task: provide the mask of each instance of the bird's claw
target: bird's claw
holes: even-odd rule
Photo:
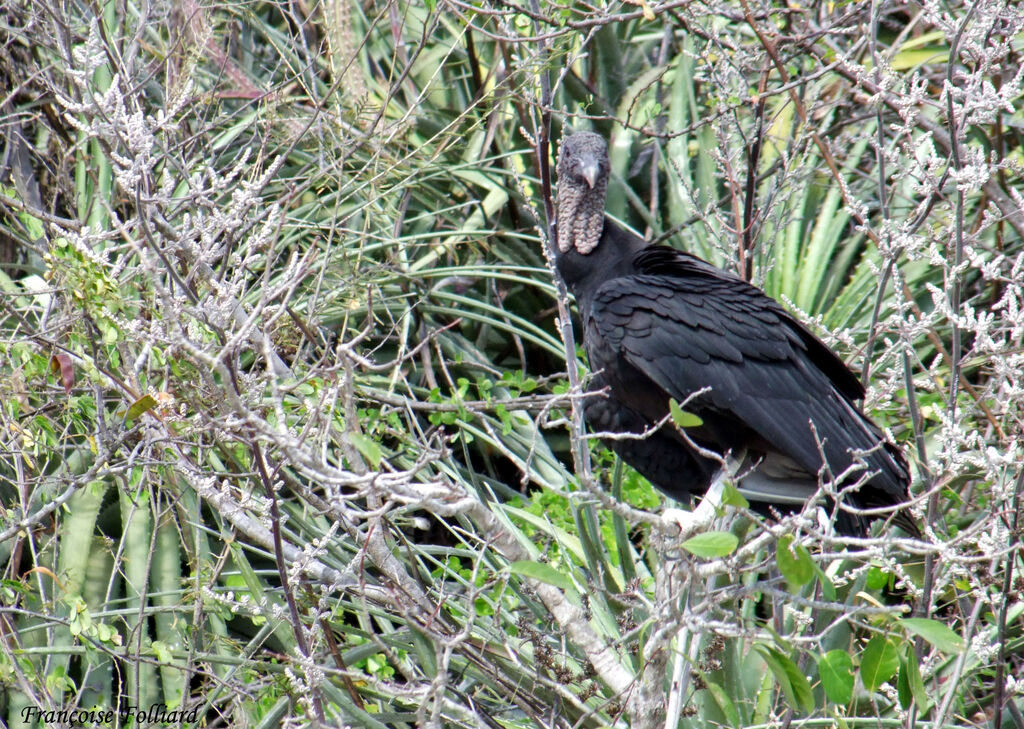
[[[667,527],[674,527],[679,530],[680,534],[685,534],[691,532],[695,525],[695,518],[693,512],[685,510],[673,508],[667,508],[662,511],[661,517],[662,523]]]

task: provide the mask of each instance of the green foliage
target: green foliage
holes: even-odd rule
[[[765,645],[756,645],[756,649],[761,655],[771,671],[790,705],[802,713],[810,713],[814,708],[813,694],[806,678],[792,659],[783,653]]]
[[[684,411],[679,404],[674,399],[670,399],[669,403],[672,420],[677,428],[695,428],[704,424],[701,418],[691,413]]]
[[[848,652],[844,650],[832,650],[817,659],[817,666],[822,685],[826,698],[831,702],[841,705],[849,704],[853,695],[855,675],[853,662]]]
[[[776,544],[776,565],[791,587],[796,588],[807,584],[814,578],[815,572],[814,564],[810,555],[805,547],[800,544],[795,544],[792,535],[783,535]]]
[[[901,708],[907,709],[916,704],[919,710],[926,714],[931,707],[931,700],[922,678],[919,665],[913,645],[908,643],[900,660],[900,670],[897,684]]]
[[[899,667],[899,652],[897,642],[886,635],[877,635],[870,639],[863,649],[859,674],[865,688],[870,692],[877,691],[881,684],[891,679]]]
[[[912,634],[920,637],[942,652],[955,655],[961,653],[964,649],[964,643],[962,638],[946,625],[936,620],[921,618],[907,618],[899,621],[899,625]]]
[[[735,551],[739,541],[735,535],[728,532],[710,531],[691,537],[680,544],[683,549],[698,557],[711,558],[724,557]]]

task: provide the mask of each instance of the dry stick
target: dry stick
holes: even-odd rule
[[[932,474],[928,463],[927,452],[922,415],[917,403],[916,391],[913,382],[913,377],[908,345],[903,345],[902,350],[902,359],[904,382],[907,395],[907,401],[918,459],[918,468],[922,478],[930,489],[934,487]],[[922,599],[917,602],[914,611],[914,617],[927,617],[929,612],[927,602]],[[916,726],[918,706],[916,700],[912,705],[907,717],[907,726],[912,728]],[[930,551],[925,557],[925,571],[926,579],[931,573],[929,561],[933,559]],[[920,641],[915,641],[915,654],[919,659],[923,647]]]
[[[656,220],[658,210],[660,206],[660,190],[658,170],[659,166],[660,145],[656,143],[652,145],[652,154],[650,172],[650,186],[651,190],[648,208],[649,221],[645,233],[645,238],[649,239],[654,232],[651,223]],[[663,67],[666,63],[672,34],[672,28],[670,24],[666,24],[659,49],[659,55],[657,61],[659,67]],[[663,109],[667,106],[664,104],[665,88],[663,77],[659,75],[656,86],[656,98]],[[656,117],[655,124],[659,132],[663,132],[665,124],[665,114],[661,113]]]
[[[740,260],[741,276],[748,282],[753,280],[753,266],[755,202],[758,178],[758,167],[764,139],[764,117],[766,98],[765,93],[769,70],[767,66],[762,70],[758,92],[758,99],[755,109],[755,121],[754,136],[747,147],[748,154],[746,187],[743,208],[743,225],[741,233]]]
[[[308,671],[311,658],[308,643],[293,591],[290,586],[281,530],[281,515],[276,491],[265,460],[260,443],[254,438],[251,445],[258,472],[265,489],[270,506],[270,519],[275,561],[289,613],[297,647],[300,653],[304,670]],[[325,716],[320,689],[314,680],[310,680],[311,701],[318,720],[322,725],[325,721]]]
[[[666,704],[664,724],[665,729],[671,729],[678,726],[691,681],[693,667],[697,665],[701,642],[701,637],[698,632],[683,626],[675,631],[674,640],[675,652],[669,686],[669,696]],[[710,528],[716,518],[722,502],[726,479],[732,476],[727,469],[723,469],[713,481],[697,508],[691,514],[691,523],[702,529]],[[704,596],[710,595],[717,579],[713,576],[707,579],[699,579],[693,570],[690,570],[691,583],[685,594],[692,598],[694,592],[703,587]],[[670,564],[667,579],[671,591],[673,565]],[[661,651],[668,651],[673,645],[673,640],[667,640]]]
[[[334,636],[334,630],[326,618],[320,617],[318,620],[325,642],[338,670],[341,679],[350,697],[358,708],[365,710],[365,705],[352,679],[351,672],[344,659],[337,641]],[[316,596],[311,588],[307,584],[305,592],[310,605],[316,605]]]
[[[902,352],[904,383],[907,393],[907,400],[913,434],[918,457],[918,464],[922,477],[926,483],[931,483],[932,477],[928,463],[926,442],[923,430],[923,419],[917,403],[916,390],[913,384],[912,368],[909,353],[905,345]]]
[[[861,377],[862,386],[866,389],[870,381],[870,371],[875,342],[877,335],[876,331],[881,312],[881,308],[886,291],[896,263],[896,254],[885,253],[886,259],[886,265],[878,289],[873,307],[868,334],[864,349]],[[879,178],[884,178],[884,168],[880,168]],[[878,153],[880,167],[883,154]],[[881,121],[877,124],[881,129]],[[882,214],[887,216],[887,212]]]
[[[1006,650],[1007,614],[1010,594],[1013,583],[1013,570],[1016,556],[1020,548],[1019,530],[1020,526],[1022,489],[1024,489],[1024,470],[1022,468],[1015,483],[1012,505],[1013,513],[1010,528],[1011,545],[1017,539],[1017,544],[1007,553],[1001,604],[997,624],[997,638],[999,650],[995,668],[993,701],[994,713],[992,726],[998,729],[1002,726],[1002,715],[1004,700],[1004,680],[1003,676],[1006,666]],[[1011,710],[1015,708],[1011,700],[1009,704]],[[1018,727],[1023,726],[1018,720]]]
[[[877,325],[885,292],[895,264],[897,256],[886,247],[884,254],[886,258],[886,266],[877,293],[873,308],[867,341],[864,350],[861,379],[862,384],[866,389],[870,381],[870,371]],[[886,172],[884,148],[884,127],[881,107],[876,107],[876,163],[878,171],[879,203],[884,228],[890,217],[886,184]],[[875,77],[880,78],[881,73],[878,61],[877,42],[878,19],[877,14],[877,0],[872,0],[871,15],[871,29],[869,43]]]
[[[949,687],[932,722],[933,727],[943,727],[951,705],[960,688],[959,684],[968,658],[972,653],[969,647],[982,609],[985,604],[984,598],[980,596],[976,600],[974,608],[964,629],[963,639],[967,647],[961,651],[957,659],[952,673],[946,683]]]
[[[555,216],[553,200],[549,159],[552,91],[549,72],[546,66],[540,75],[541,87],[541,120],[535,131],[536,145],[535,152],[545,208],[547,241],[545,256],[554,270],[550,245],[554,238]],[[581,385],[577,363],[575,342],[568,303],[568,292],[560,276],[554,275],[557,297],[559,328],[565,347],[567,370],[571,393],[579,393]],[[585,446],[582,408],[574,403],[572,411],[572,453],[575,471],[581,480],[589,481],[591,474],[589,451]],[[540,54],[547,59],[547,43],[542,40]],[[539,13],[538,0],[530,0],[535,13]]]
[[[495,398],[491,400],[463,400],[451,402],[428,402],[371,390],[365,390],[360,393],[360,397],[368,400],[411,410],[425,412],[451,412],[494,413],[503,410],[511,411],[518,410],[529,412],[546,412],[555,407],[571,406],[573,401],[602,395],[598,392],[582,393],[576,396],[569,394],[558,394],[527,396],[508,398]]]
[[[949,357],[951,372],[949,401],[947,405],[950,420],[955,422],[961,372],[960,364],[961,348],[960,328],[956,321],[960,304],[960,275],[959,270],[963,257],[964,194],[958,183],[956,201],[955,256],[950,294],[951,323],[951,351]],[[961,168],[957,126],[952,99],[952,69],[960,40],[976,9],[976,4],[971,7],[957,31],[951,44],[947,69],[946,88],[948,122],[950,126],[950,148],[953,166],[958,172]],[[924,574],[924,583],[922,587],[921,613],[926,617],[930,614],[935,580],[935,560],[933,554],[925,555]],[[926,523],[930,528],[935,522],[938,514],[939,491],[934,489],[928,500]],[[919,650],[924,646],[919,639],[917,643]],[[944,704],[943,710],[949,707]]]
[[[959,377],[962,344],[960,327],[956,319],[960,306],[961,291],[960,270],[963,260],[964,194],[961,184],[956,184],[956,218],[954,263],[951,279],[949,297],[952,314],[951,321],[951,350],[950,354],[952,373],[948,406],[951,421],[955,421],[957,401],[959,390]],[[978,7],[976,3],[971,5],[967,15],[958,29],[951,45],[946,78],[947,116],[950,129],[950,148],[954,170],[959,172],[962,166],[958,136],[959,132],[953,104],[953,91],[952,70],[961,37]]]
[[[744,227],[742,207],[740,203],[740,186],[728,154],[722,154],[721,161],[724,168],[724,176],[728,189],[728,197],[730,202],[732,221],[732,232],[736,237],[736,246],[738,250],[736,270],[736,275],[745,278],[744,252]],[[720,138],[719,144],[724,146],[725,142]]]

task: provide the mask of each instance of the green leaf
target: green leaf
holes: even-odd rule
[[[117,635],[116,631],[108,625],[104,623],[98,623],[96,626],[96,636],[102,643],[110,643],[116,634]]]
[[[549,564],[528,560],[512,562],[509,567],[513,574],[532,579],[554,586],[574,596],[578,595],[576,588],[568,577],[554,568]]]
[[[817,659],[818,669],[825,695],[830,702],[841,705],[847,705],[852,700],[855,676],[853,662],[848,653],[842,650],[832,650]]]
[[[509,514],[523,520],[541,530],[555,539],[559,546],[565,549],[581,564],[586,564],[586,555],[581,541],[578,536],[552,523],[548,518],[534,514],[526,510],[509,505],[504,505],[504,510]]]
[[[670,399],[669,404],[671,417],[673,422],[677,428],[691,428],[703,425],[703,420],[695,414],[684,411],[675,399]]]
[[[780,652],[768,646],[762,644],[755,646],[772,672],[792,707],[808,714],[814,710],[813,694],[806,677],[802,674],[794,661]]]
[[[902,626],[909,632],[923,639],[942,652],[949,654],[960,654],[964,649],[964,640],[946,625],[936,620],[924,618],[906,618],[899,621]]]
[[[730,532],[710,531],[695,536],[683,542],[681,546],[695,556],[705,558],[715,558],[725,556],[732,553],[738,546],[738,538]]]
[[[369,437],[361,433],[350,433],[349,437],[352,443],[366,460],[375,468],[379,468],[382,459],[382,455],[380,447],[378,443]]]
[[[125,417],[126,421],[132,421],[136,419],[145,412],[147,412],[157,405],[157,401],[151,395],[147,394],[134,402],[129,408]]]
[[[865,584],[868,589],[876,591],[884,588],[890,583],[890,574],[876,566],[872,566],[867,572]]]
[[[799,544],[793,545],[794,537],[790,535],[785,535],[778,540],[776,551],[776,562],[780,571],[791,587],[799,587],[808,583],[814,578],[815,571],[814,563],[805,547]]]
[[[905,655],[901,660],[897,684],[898,695],[901,707],[905,710],[909,708],[912,701],[916,703],[921,714],[927,713],[930,704],[920,672],[918,663],[912,643],[907,643]]]
[[[705,687],[710,694],[715,703],[731,726],[738,728],[743,724],[738,711],[732,699],[722,686],[709,680],[702,674],[704,681]]]
[[[944,65],[949,62],[949,48],[937,47],[930,47],[916,50],[901,51],[893,57],[890,63],[893,70],[896,71],[913,69],[926,64]]]
[[[725,483],[722,491],[721,502],[722,506],[733,506],[739,508],[749,508],[749,502],[735,486],[730,483]]]
[[[173,662],[174,658],[173,652],[167,644],[158,640],[154,640],[151,644],[151,650],[161,664],[169,664]]]
[[[76,637],[84,633],[88,634],[88,630],[92,624],[91,616],[88,608],[85,602],[81,598],[76,596],[72,601],[71,616],[69,625],[71,635]]]
[[[891,679],[899,667],[899,652],[896,642],[890,637],[882,635],[875,635],[865,647],[861,657],[860,675],[865,688],[871,692],[876,691],[881,684]]]
[[[836,589],[831,579],[821,568],[816,562],[814,565],[815,572],[822,589],[822,596],[826,601],[834,602],[837,598]]]

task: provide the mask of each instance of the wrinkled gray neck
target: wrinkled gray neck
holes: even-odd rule
[[[634,258],[638,252],[647,247],[646,241],[620,226],[605,216],[598,246],[589,254],[583,256],[574,247],[565,253],[555,251],[557,268],[561,277],[578,301],[581,312],[589,310],[589,303],[595,291],[609,279],[637,274]]]
[[[593,188],[567,181],[559,183],[557,194],[557,244],[559,252],[564,254],[573,249],[584,256],[590,253],[596,248],[600,240],[604,222],[604,212],[607,183],[607,177],[601,176]]]

